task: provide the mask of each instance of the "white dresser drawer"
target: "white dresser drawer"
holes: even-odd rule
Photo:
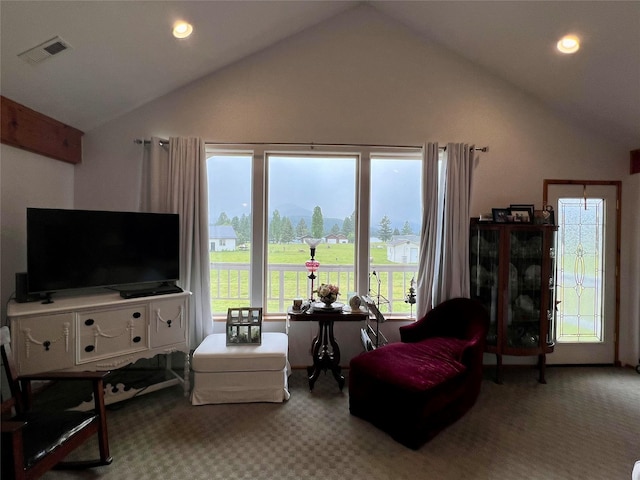
[[[78,340],[77,347],[77,360],[78,364],[90,362],[100,359],[146,350],[149,348],[148,316],[148,307],[142,304],[123,308],[119,308],[84,311],[78,314],[77,323]]]
[[[75,328],[73,313],[69,312],[41,317],[28,317],[19,319],[16,323],[17,328],[13,328],[12,346],[20,374],[28,374],[44,372],[52,370],[52,365],[56,370],[73,367],[75,362],[74,355]]]
[[[186,343],[187,323],[187,300],[178,298],[159,301],[155,301],[150,304],[150,310],[151,348],[182,344]]]

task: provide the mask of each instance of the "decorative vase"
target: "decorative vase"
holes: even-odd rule
[[[328,295],[330,296],[320,297],[319,300],[323,303],[324,303],[326,308],[330,308],[332,305],[336,300],[336,296],[332,295]]]

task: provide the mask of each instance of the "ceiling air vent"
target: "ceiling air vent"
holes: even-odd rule
[[[18,56],[29,63],[33,64],[37,64],[52,56],[71,48],[69,44],[61,38],[57,36],[43,43],[20,54]]]

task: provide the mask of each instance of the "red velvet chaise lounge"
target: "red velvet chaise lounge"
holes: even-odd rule
[[[407,447],[417,449],[443,429],[463,416],[474,404],[479,394],[483,373],[483,359],[484,343],[489,323],[489,317],[484,307],[473,299],[455,298],[444,302],[428,312],[426,316],[412,324],[400,328],[400,342],[391,343],[374,350],[360,354],[351,360],[349,375],[349,402],[351,414],[367,420]]]

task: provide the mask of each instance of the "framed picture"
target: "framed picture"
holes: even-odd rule
[[[493,221],[497,223],[507,223],[508,221],[508,216],[510,216],[510,209],[508,208],[492,208],[492,211]]]
[[[534,218],[534,205],[524,204],[512,204],[509,209],[512,220],[510,221],[517,223],[531,223]]]

